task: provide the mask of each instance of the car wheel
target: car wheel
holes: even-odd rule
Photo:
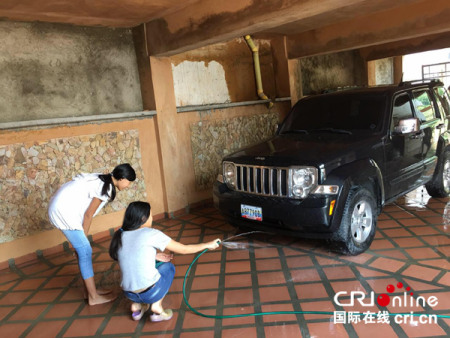
[[[378,217],[375,198],[371,192],[364,188],[350,190],[344,209],[340,228],[333,239],[336,248],[338,252],[349,255],[357,255],[363,252],[369,248],[375,235],[377,219]]]
[[[445,151],[439,160],[435,173],[432,180],[428,183],[425,186],[430,196],[435,197],[448,197],[450,194],[450,152]]]

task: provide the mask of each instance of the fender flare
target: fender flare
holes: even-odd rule
[[[439,139],[437,148],[436,153],[439,156],[443,154],[445,150],[450,150],[450,136],[448,132],[444,132],[446,133],[441,134]]]
[[[372,191],[377,202],[378,212],[379,214],[385,202],[385,193],[383,177],[382,173],[377,163],[373,159],[368,158],[352,162],[335,169],[327,175],[327,179],[322,183],[328,185],[337,185],[341,187],[336,200],[335,211],[331,221],[331,229],[334,230],[339,228],[342,218],[342,213],[350,190],[358,186],[364,187]]]

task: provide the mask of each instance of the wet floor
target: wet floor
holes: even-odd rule
[[[130,318],[129,302],[120,295],[118,285],[120,277],[117,264],[108,257],[109,238],[97,239],[93,245],[93,258],[97,284],[115,289],[119,296],[114,302],[91,307],[82,299],[80,278],[76,261],[71,252],[42,256],[32,261],[16,265],[14,269],[0,271],[0,332],[3,337],[71,337],[94,336],[129,337],[143,336],[174,337],[366,337],[447,337],[450,331],[450,286],[449,257],[450,249],[450,199],[431,199],[423,189],[418,189],[384,208],[378,220],[378,231],[370,250],[356,257],[342,256],[329,251],[325,242],[257,233],[231,238],[238,234],[212,207],[196,209],[180,218],[156,221],[155,226],[176,240],[189,244],[216,238],[229,239],[219,249],[202,254],[192,267],[186,282],[185,293],[189,303],[195,311],[218,318],[208,318],[193,313],[183,301],[183,278],[196,255],[175,256],[174,261],[177,271],[173,285],[162,305],[174,310],[174,317],[168,322],[151,323],[146,315],[137,323]],[[267,312],[265,316],[219,317],[251,314]]]

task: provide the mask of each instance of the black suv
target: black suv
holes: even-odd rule
[[[333,248],[342,253],[355,255],[367,250],[375,235],[377,218],[385,204],[424,184],[431,197],[447,197],[450,192],[450,135],[448,131],[448,121],[450,113],[450,99],[446,90],[441,82],[433,80],[428,82],[403,82],[399,85],[346,90],[302,98],[296,104],[279,127],[275,136],[266,141],[240,150],[223,158],[223,172],[214,184],[213,195],[215,205],[231,224],[243,228],[250,228],[305,237],[330,239]]]

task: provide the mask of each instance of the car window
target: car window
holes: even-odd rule
[[[447,91],[442,87],[436,87],[435,86],[434,91],[440,111],[444,113],[446,116],[450,116],[450,99]]]
[[[413,118],[413,112],[410,97],[405,93],[401,94],[394,99],[393,109],[392,116],[391,130],[394,130],[394,126],[398,126],[398,122],[403,119]]]
[[[377,93],[373,94],[355,93],[341,93],[338,95],[329,94],[324,95],[307,97],[299,101],[295,106],[284,122],[280,132],[285,133],[296,130],[304,130],[309,131],[324,128],[333,128],[354,131],[368,131],[375,132],[381,129],[386,102],[385,95]]]
[[[430,95],[430,92],[426,89],[419,90],[413,90],[413,101],[417,118],[422,122],[427,122],[432,120],[436,117],[434,109]]]

